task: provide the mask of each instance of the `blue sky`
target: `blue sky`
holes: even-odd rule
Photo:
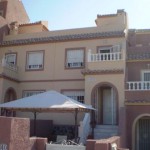
[[[129,23],[129,28],[143,29],[144,28],[150,28],[150,0],[22,0],[22,1],[29,16],[30,20],[30,22],[34,22],[42,20],[45,20],[49,22],[49,30],[58,30],[63,29],[78,28],[95,26],[95,19],[97,18],[97,14],[113,14],[117,12],[117,9],[123,9],[128,13]]]

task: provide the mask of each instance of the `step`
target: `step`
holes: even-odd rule
[[[117,134],[113,133],[110,134],[106,133],[99,134],[95,133],[94,135],[94,139],[105,139],[109,138],[113,136],[117,136],[119,134],[115,133]]]
[[[94,127],[94,131],[97,132],[118,132],[118,126],[107,126],[101,125],[103,126],[99,125],[98,126],[97,125],[95,129]]]
[[[110,129],[108,128],[114,129],[118,129],[118,126],[114,125],[96,125],[95,129],[96,128],[101,128]]]
[[[106,125],[97,125],[95,129],[94,130],[94,139],[102,139],[109,138],[113,136],[117,136],[118,134],[118,126]]]
[[[118,132],[118,129],[96,129],[95,127],[94,132],[101,133],[101,132],[104,133],[105,132],[107,133],[116,132],[114,133]]]

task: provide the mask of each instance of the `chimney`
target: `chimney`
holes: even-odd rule
[[[18,26],[19,28],[18,22],[12,22],[10,25],[10,35],[17,35],[18,33]]]

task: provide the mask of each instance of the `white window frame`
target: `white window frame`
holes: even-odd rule
[[[25,90],[27,91],[23,91],[23,96],[21,97],[27,97],[39,94],[45,92],[45,90]]]
[[[85,49],[83,48],[77,48],[75,49],[66,49],[66,68],[83,68],[84,66],[85,61],[84,63],[84,57],[85,53],[84,55]],[[82,58],[76,58],[73,56],[78,55],[80,55],[78,54],[77,53],[78,50],[79,52],[80,53],[83,55],[81,56]],[[71,57],[73,58],[69,58],[68,58],[70,54],[70,57]],[[71,54],[71,52],[73,53],[75,54]]]
[[[111,53],[112,51],[112,47],[99,47],[98,49],[98,53]]]
[[[149,73],[150,75],[150,70],[142,70],[141,73],[141,80],[144,81],[145,81],[144,76],[145,73]],[[150,81],[150,80],[149,79],[149,81]]]
[[[26,69],[29,70],[40,70],[44,68],[44,51],[30,51],[32,52],[27,52],[27,56],[26,65]],[[35,54],[41,54],[41,62],[38,64],[35,63],[35,65],[32,61],[33,64],[31,64],[28,62],[32,60],[29,60],[30,55],[32,55],[33,54],[37,55]]]
[[[16,61],[17,55],[16,53],[6,53],[5,55],[5,59],[6,63],[14,65],[16,65]],[[10,62],[9,57],[13,57],[11,56],[15,57],[13,58],[14,60],[12,62],[11,60]]]
[[[114,53],[121,52],[120,45],[114,45],[110,46],[98,47],[98,53]]]
[[[70,98],[71,98],[79,102],[84,103],[85,101],[84,102],[85,96],[85,91],[83,90],[65,90],[61,93],[63,94]]]

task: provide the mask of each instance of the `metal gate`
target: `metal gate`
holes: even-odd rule
[[[146,117],[139,119],[139,120],[137,124],[136,140],[136,148],[137,146],[136,150],[150,150],[150,117]]]

